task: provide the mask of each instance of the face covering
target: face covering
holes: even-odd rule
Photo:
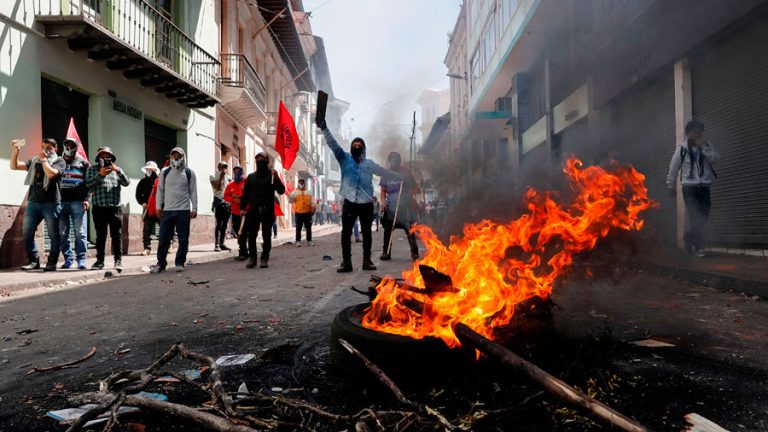
[[[179,169],[183,167],[184,166],[184,162],[183,159],[173,159],[175,160],[171,160],[171,165],[175,168]]]
[[[304,184],[299,184],[298,188],[301,190],[304,190],[306,187],[306,185]]]
[[[264,160],[258,160],[257,162],[256,160],[257,170],[262,171],[266,171],[268,168],[268,161]]]
[[[243,178],[243,174],[242,172],[236,171],[234,174],[234,178],[235,182],[240,182]]]
[[[72,157],[76,154],[77,149],[70,149],[64,148],[63,153],[64,156],[67,157],[71,158]]]
[[[363,149],[362,147],[358,148],[356,147],[352,147],[351,149],[351,153],[354,159],[359,160],[361,157],[363,153]]]

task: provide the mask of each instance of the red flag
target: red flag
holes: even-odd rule
[[[284,216],[284,214],[281,209],[280,204],[279,206],[278,202],[275,202],[274,205],[274,209],[275,215],[276,217],[283,216]]]
[[[67,132],[65,138],[66,139],[70,138],[75,139],[79,144],[77,150],[77,154],[81,156],[83,159],[88,160],[88,157],[83,147],[78,133],[75,126],[73,117],[71,117]]]
[[[279,108],[276,132],[275,150],[280,154],[284,169],[290,169],[299,151],[299,138],[294,121],[292,117],[284,105],[281,100]]]

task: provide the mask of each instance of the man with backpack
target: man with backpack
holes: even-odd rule
[[[688,222],[684,236],[685,251],[699,257],[706,257],[705,230],[708,220],[711,206],[710,195],[710,187],[717,176],[713,166],[719,161],[720,156],[711,143],[703,138],[704,126],[700,121],[692,120],[685,125],[686,141],[678,144],[672,158],[666,182],[671,195],[676,196],[676,183],[678,175],[682,186],[683,198],[688,216]]]
[[[156,199],[156,209],[160,224],[160,236],[157,255],[157,264],[152,268],[151,273],[160,273],[166,270],[167,264],[166,256],[175,231],[178,236],[178,247],[175,259],[175,270],[183,273],[188,249],[191,220],[197,217],[198,202],[196,188],[196,177],[194,172],[187,167],[185,151],[179,147],[174,147],[171,152],[169,167],[163,169],[158,178],[158,185]]]

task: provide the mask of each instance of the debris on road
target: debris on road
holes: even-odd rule
[[[632,345],[643,347],[655,348],[668,347],[673,347],[676,345],[669,343],[650,338],[637,341],[629,342]]]
[[[684,418],[689,424],[689,425],[684,432],[729,432],[715,423],[698,414],[694,413],[689,413]]]
[[[210,280],[206,280],[196,281],[189,280],[187,283],[187,284],[195,286],[207,284],[211,281]]]
[[[40,331],[37,329],[24,329],[26,330],[17,331],[16,333],[19,335],[25,335],[37,332]]]
[[[239,355],[230,355],[219,357],[215,362],[217,366],[231,366],[244,364],[253,359],[256,356],[253,354],[243,354]]]
[[[73,368],[78,367],[79,364],[89,359],[95,355],[97,350],[94,345],[86,355],[82,357],[75,360],[52,366],[48,367],[35,367],[26,374],[28,375],[36,372],[40,373],[53,371],[63,369]]]

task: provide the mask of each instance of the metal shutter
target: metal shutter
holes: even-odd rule
[[[712,188],[712,210],[708,232],[709,241],[712,245],[768,248],[768,155],[768,56],[768,16],[762,16],[725,38],[714,43],[712,47],[691,59],[691,65],[694,117],[705,124],[707,137],[723,157],[716,168],[718,178]]]
[[[145,119],[145,161],[154,161],[162,168],[173,148],[177,146],[177,131],[173,129],[149,120]]]
[[[88,152],[88,130],[89,96],[73,90],[68,87],[45,78],[41,78],[41,112],[42,134],[44,138],[54,138],[59,144],[59,154],[68,128],[70,118],[73,118],[84,149]]]
[[[658,209],[648,211],[645,215],[647,222],[643,232],[661,244],[670,245],[676,243],[676,202],[668,193],[665,182],[670,160],[676,146],[673,73],[671,69],[666,69],[661,72],[660,76],[647,83],[639,84],[620,96],[611,104],[608,136],[610,136],[603,154],[605,159],[615,159],[622,163],[628,163],[646,176],[646,184],[649,190],[649,196],[661,205]]]

